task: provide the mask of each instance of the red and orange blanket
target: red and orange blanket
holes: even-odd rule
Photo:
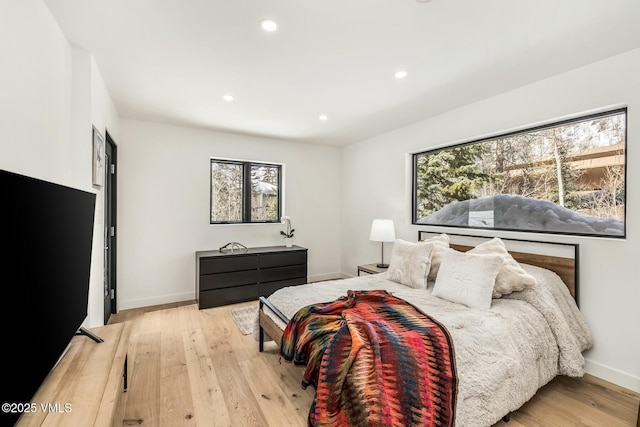
[[[453,344],[445,327],[407,302],[382,290],[369,291],[352,291],[332,302],[313,304],[300,309],[288,323],[285,329],[280,351],[284,359],[299,365],[306,365],[302,382],[303,388],[312,385],[317,389],[309,414],[309,426],[454,426],[457,382]]]

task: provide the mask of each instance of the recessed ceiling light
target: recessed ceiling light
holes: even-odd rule
[[[227,94],[228,95],[223,95],[223,99],[228,102],[230,102],[234,100],[234,96]]]
[[[394,73],[394,77],[397,79],[404,79],[407,75],[407,71],[403,70],[399,70]]]
[[[319,120],[324,121],[326,121],[328,118],[328,116],[324,114],[319,115]]]
[[[268,32],[273,32],[277,30],[278,26],[276,22],[272,20],[268,19],[263,19],[265,20],[260,21],[260,24],[263,29],[264,30]]]

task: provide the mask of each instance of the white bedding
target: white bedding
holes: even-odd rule
[[[277,291],[268,298],[289,319],[302,307],[319,302],[329,302],[345,294],[349,290],[384,289],[414,305],[446,326],[452,338],[456,359],[456,368],[459,381],[456,414],[456,426],[472,427],[492,426],[504,416],[520,407],[534,395],[538,389],[558,375],[578,377],[584,375],[584,359],[581,353],[592,346],[592,336],[583,316],[560,278],[552,271],[529,265],[521,264],[526,271],[536,277],[538,285],[493,301],[490,310],[473,309],[432,296],[433,283],[429,283],[428,290],[415,289],[387,280],[385,273],[315,283],[284,288]],[[271,313],[270,315],[283,330],[286,325]],[[254,336],[258,340],[258,318],[255,319]]]

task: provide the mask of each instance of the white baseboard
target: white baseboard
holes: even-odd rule
[[[592,361],[586,360],[585,369],[587,373],[594,376],[633,391],[640,393],[640,378],[634,376],[630,374]]]
[[[195,301],[195,292],[188,292],[190,293],[175,294],[141,299],[118,301],[118,311],[136,308],[146,307],[192,300]]]

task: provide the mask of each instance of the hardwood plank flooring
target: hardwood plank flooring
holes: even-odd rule
[[[253,426],[266,427],[306,426],[308,410],[313,399],[314,388],[302,389],[300,368],[279,359],[277,345],[266,342],[264,353],[258,352],[258,345],[252,335],[243,336],[230,315],[229,308],[258,303],[254,302],[199,310],[195,301],[122,311],[112,316],[109,323],[132,321],[129,356],[130,366],[124,426],[160,427]],[[582,379],[558,377],[544,387],[524,406],[512,414],[509,422],[500,421],[496,427],[563,427],[570,426],[613,427],[636,426],[640,394],[631,391],[586,374]]]

